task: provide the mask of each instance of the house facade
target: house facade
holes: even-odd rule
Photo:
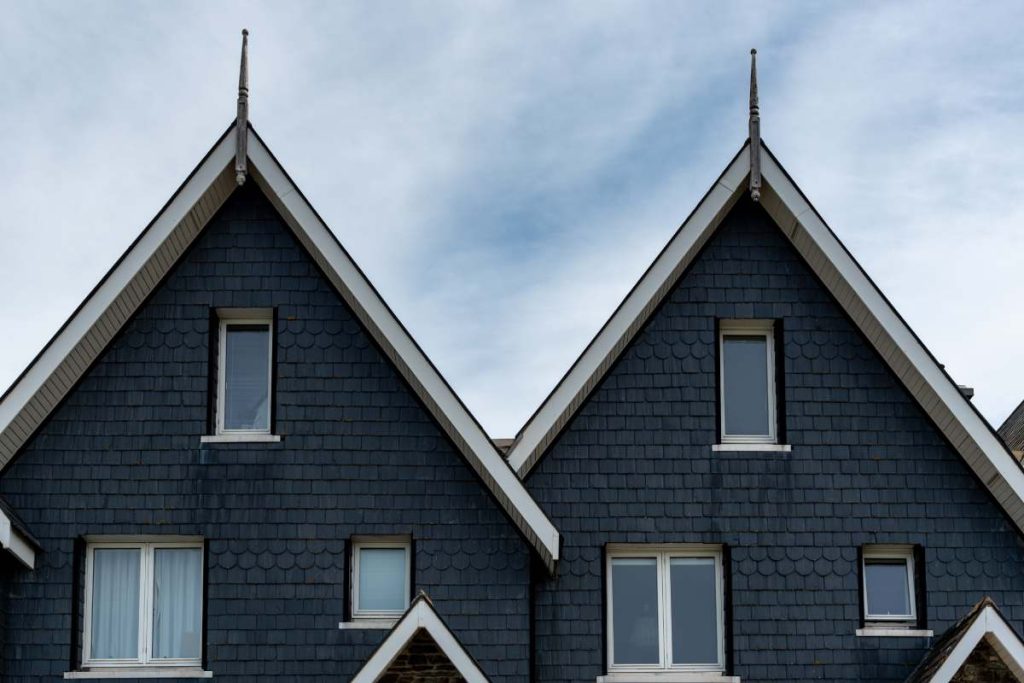
[[[302,195],[248,121],[244,59],[238,119],[0,402],[0,679],[20,683],[63,680],[412,681],[654,683],[792,681],[1024,681],[1024,470],[826,226],[760,139],[753,106],[751,136],[642,279],[512,443],[493,444]]]

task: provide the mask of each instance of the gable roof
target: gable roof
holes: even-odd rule
[[[423,631],[427,632],[467,683],[487,683],[488,679],[473,659],[435,611],[431,602],[425,593],[421,592],[406,612],[352,679],[350,683],[374,683],[383,675],[417,633]]]
[[[760,142],[762,185],[760,202],[781,231],[947,439],[1020,529],[1024,531],[1024,471],[982,416],[916,336],[827,225],[764,144]],[[749,139],[592,341],[516,437],[507,457],[520,476],[525,478],[697,256],[742,193],[746,192],[752,146]]]
[[[234,163],[236,126],[232,124],[159,213],[0,400],[0,468],[5,467],[73,387],[180,258],[236,187]],[[558,559],[559,537],[557,530],[529,494],[483,430],[277,161],[251,126],[246,127],[246,143],[250,178],[258,185],[329,280],[505,512],[551,570]]]
[[[1020,460],[1024,455],[1024,401],[1022,401],[1004,421],[998,430],[998,434],[1002,438],[1008,449]]]
[[[1024,680],[1024,643],[1016,632],[1007,622],[992,600],[986,596],[963,618],[947,631],[935,644],[922,661],[906,680],[906,683],[949,683],[983,639],[992,647],[1009,670],[1020,680]]]

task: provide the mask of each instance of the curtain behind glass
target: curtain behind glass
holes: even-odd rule
[[[224,406],[223,428],[230,430],[269,430],[269,327],[264,325],[229,325],[226,332]]]
[[[718,627],[718,593],[715,560],[711,558],[671,558],[670,563],[670,581],[672,632],[672,664],[719,664]]]
[[[660,659],[659,628],[658,583],[657,559],[653,558],[623,558],[612,560],[613,644],[613,660],[615,664],[658,664]]]
[[[391,611],[402,612],[406,607],[405,601],[406,591],[406,548],[360,548],[359,553],[359,582],[358,605],[359,610],[376,611]]]
[[[140,548],[99,548],[93,551],[93,570],[91,613],[91,659],[137,659],[139,634]]]
[[[154,550],[153,659],[198,659],[200,655],[200,640],[202,597],[202,550],[198,548],[158,548]]]

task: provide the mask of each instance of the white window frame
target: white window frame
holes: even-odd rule
[[[718,353],[719,363],[719,404],[721,444],[776,444],[778,437],[778,419],[776,403],[776,370],[774,320],[722,320],[719,325]],[[726,429],[726,413],[725,376],[726,372],[725,355],[725,340],[729,337],[764,337],[766,341],[766,360],[768,404],[768,434],[729,434]]]
[[[272,430],[271,420],[273,413],[274,350],[275,336],[272,310],[262,309],[217,309],[218,323],[218,373],[216,387],[216,419],[215,430],[217,435],[246,436],[262,436],[271,434]],[[268,370],[267,379],[268,413],[267,428],[259,430],[225,429],[224,424],[226,393],[226,359],[227,331],[229,326],[244,326],[266,326],[268,330]]]
[[[918,618],[917,613],[917,588],[915,580],[916,569],[914,547],[907,545],[867,545],[862,548],[861,567],[861,573],[864,619],[866,625],[877,624],[884,624],[888,626],[904,625],[909,626],[916,626]],[[907,574],[909,595],[910,614],[904,615],[870,615],[868,604],[867,565],[869,560],[904,560]]]
[[[201,597],[205,603],[205,585],[206,563],[203,539],[175,540],[153,539],[134,540],[86,541],[85,591],[83,629],[82,668],[128,668],[151,667],[197,667],[201,665],[202,652],[195,658],[156,659],[151,657],[153,630],[152,616],[153,600],[153,573],[155,549],[181,548],[198,549],[203,553],[201,580],[202,584]],[[93,580],[94,552],[98,549],[140,549],[139,602],[139,632],[138,657],[133,659],[95,659],[91,658],[92,632]],[[200,623],[200,638],[204,632],[205,626],[201,614]]]
[[[352,539],[352,560],[350,590],[351,617],[353,621],[362,620],[390,620],[397,619],[406,612],[411,601],[411,586],[412,582],[411,567],[412,562],[411,545],[411,539],[407,537],[357,537]],[[367,610],[359,608],[359,581],[360,553],[362,549],[400,549],[405,551],[405,574],[403,584],[403,608],[396,610]]]
[[[606,621],[608,631],[606,641],[608,673],[625,672],[633,673],[666,671],[681,672],[725,673],[725,616],[723,552],[721,546],[705,544],[609,544],[606,549]],[[659,609],[659,662],[655,664],[616,664],[614,658],[613,580],[612,561],[623,558],[649,558],[657,560],[658,605]],[[717,662],[706,664],[672,664],[672,643],[670,561],[677,558],[714,559],[716,579]]]

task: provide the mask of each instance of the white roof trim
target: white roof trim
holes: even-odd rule
[[[1003,618],[999,611],[989,604],[981,612],[947,657],[942,665],[929,680],[929,683],[950,683],[956,674],[984,637],[991,644],[1003,661],[1019,680],[1024,680],[1024,644],[1016,633]]]
[[[81,377],[183,253],[235,187],[234,176],[235,126],[231,126],[165,207],[0,401],[0,468],[6,465]],[[367,329],[413,389],[509,517],[551,569],[558,560],[559,532],[539,507],[478,424],[293,183],[250,126],[247,141],[251,177],[267,195]]]
[[[410,608],[354,677],[350,683],[373,683],[379,679],[420,629],[426,630],[455,667],[468,683],[487,683],[488,679],[462,645],[437,614],[427,598],[422,595],[415,600]]]
[[[969,401],[964,396],[808,202],[768,149],[762,145],[762,204],[803,258],[917,401],[1020,529],[1024,531],[1024,470]],[[744,189],[743,182],[749,169],[749,147],[747,143],[576,363],[519,434],[508,455],[510,463],[524,478],[671,288]]]
[[[13,525],[10,519],[4,512],[0,510],[0,547],[8,551],[20,562],[30,569],[34,569],[35,563],[35,550],[32,542]]]

